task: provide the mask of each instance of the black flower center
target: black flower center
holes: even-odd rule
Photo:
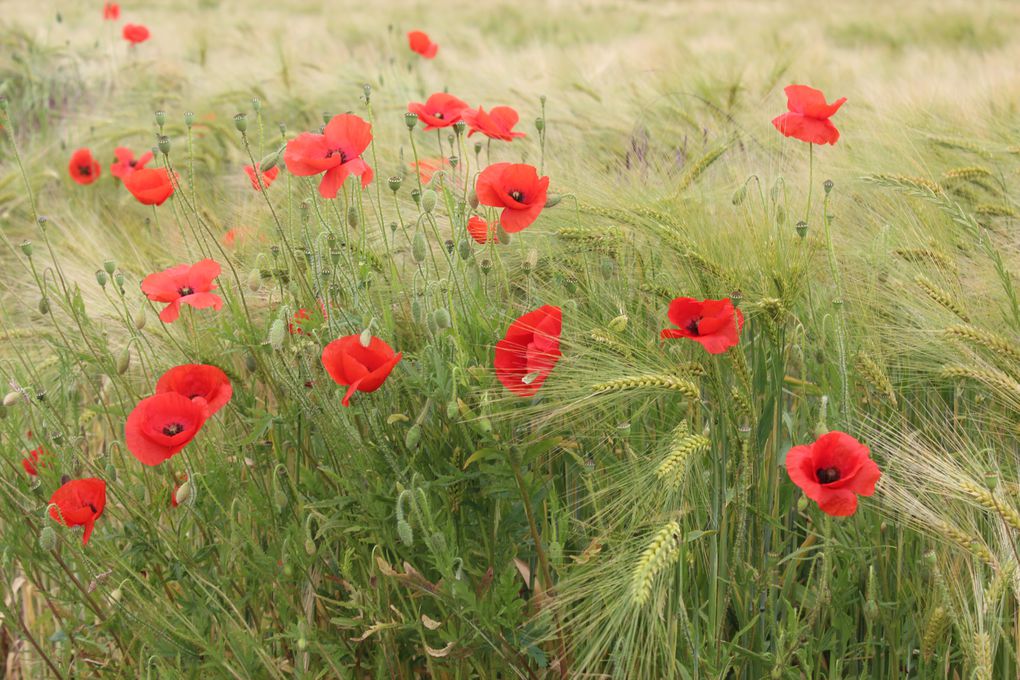
[[[97,513],[98,509],[91,502],[87,502],[86,505],[90,508],[93,513]]]
[[[524,198],[524,193],[519,190],[514,190],[509,193],[511,198],[518,202],[522,202]]]
[[[86,165],[79,165],[78,168],[81,175],[89,176],[92,172],[90,166]]]
[[[137,164],[137,160],[133,160],[135,159],[128,161],[128,165],[131,167],[135,167]]]
[[[688,323],[685,327],[689,332],[696,336],[700,335],[699,330],[699,324],[703,317],[697,317],[688,322]]]
[[[825,468],[820,468],[816,470],[816,475],[817,479],[820,484],[827,484],[835,482],[839,480],[841,476],[840,471],[837,467],[829,467]]]
[[[436,119],[443,120],[445,115],[441,112],[437,112],[433,115]]]
[[[179,423],[172,423],[163,427],[162,431],[164,435],[172,437],[180,433],[185,429],[183,425]]]
[[[183,286],[177,290],[178,294],[183,297],[184,296],[192,295],[195,291],[189,286]]]
[[[338,149],[334,149],[327,152],[326,158],[330,158],[336,155],[340,155],[341,164],[346,163],[348,159],[346,155],[342,150]]]

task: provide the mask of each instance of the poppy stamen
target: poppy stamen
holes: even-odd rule
[[[696,317],[687,324],[685,328],[691,333],[696,336],[700,335],[699,330],[699,324],[703,317]]]
[[[87,176],[91,176],[91,167],[87,165],[79,165],[78,168],[80,174]]]
[[[194,292],[193,288],[189,286],[184,286],[180,288],[177,291],[180,296],[185,296],[192,295]]]
[[[518,190],[514,190],[509,193],[511,198],[518,202],[523,202],[524,198],[524,193]]]
[[[183,425],[179,423],[172,423],[165,426],[162,430],[163,434],[167,436],[174,436],[180,433],[185,429]]]
[[[836,467],[829,467],[825,468],[820,468],[816,470],[817,481],[822,484],[827,484],[835,482],[839,480],[841,476],[840,470]]]

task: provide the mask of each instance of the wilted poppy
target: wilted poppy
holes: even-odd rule
[[[156,393],[174,392],[193,400],[201,399],[208,410],[206,414],[209,418],[229,401],[232,395],[232,385],[226,374],[219,367],[203,364],[186,364],[171,368],[160,377],[156,385]]]
[[[68,527],[84,526],[83,545],[87,544],[93,531],[95,521],[104,513],[106,499],[106,485],[103,480],[95,478],[87,478],[68,481],[55,491],[50,499],[49,515],[55,520]]]
[[[793,447],[787,452],[785,464],[791,480],[812,500],[816,501],[823,512],[836,516],[850,516],[856,511],[858,503],[857,495],[871,496],[881,475],[878,465],[870,457],[870,449],[849,435],[839,431],[833,431],[819,437],[813,444]]]
[[[549,181],[548,177],[539,177],[535,167],[527,164],[498,163],[489,166],[479,174],[476,184],[476,192],[479,202],[484,205],[503,209],[499,222],[507,233],[515,233],[524,229],[534,222],[545,206]]]
[[[561,356],[559,345],[562,321],[562,316],[560,307],[546,305],[524,315],[512,322],[503,339],[496,343],[494,365],[497,378],[509,390],[520,397],[529,397],[537,393]]]
[[[124,26],[122,32],[123,37],[133,45],[144,42],[149,39],[150,35],[149,31],[146,26],[127,23]]]
[[[494,242],[498,242],[497,236],[496,238],[494,225],[490,225],[487,221],[478,216],[472,216],[469,220],[467,226],[467,230],[470,236],[479,244],[486,244],[491,238]]]
[[[789,85],[784,90],[787,96],[789,112],[776,117],[772,122],[776,129],[786,136],[795,138],[812,144],[835,144],[839,137],[839,132],[830,119],[846,101],[845,97],[837,100],[831,104],[827,104],[823,92],[804,85]]]
[[[362,344],[360,335],[349,335],[330,342],[323,351],[321,360],[328,374],[337,384],[349,387],[341,401],[344,406],[349,406],[349,400],[356,391],[369,393],[376,390],[383,384],[394,367],[402,359],[402,353],[396,353],[386,342],[372,335],[367,347]]]
[[[477,111],[468,109],[463,112],[462,118],[471,128],[468,134],[470,136],[479,131],[491,139],[511,141],[515,138],[527,136],[522,132],[514,132],[513,127],[519,122],[519,115],[513,108],[505,106],[494,106],[487,114],[480,105]]]
[[[371,125],[360,117],[352,114],[341,114],[333,117],[325,127],[322,134],[302,133],[287,143],[284,156],[287,169],[295,175],[308,176],[324,173],[319,186],[320,195],[328,199],[334,198],[348,177],[352,175],[360,177],[363,189],[373,179],[373,169],[360,157],[372,141]]]
[[[193,265],[181,264],[148,276],[141,282],[141,289],[151,301],[169,303],[160,313],[159,318],[165,323],[171,323],[178,318],[181,303],[197,308],[205,308],[212,307],[216,310],[222,309],[222,299],[211,291],[216,288],[212,281],[220,274],[221,268],[217,262],[211,259],[205,259]]]
[[[174,193],[174,185],[166,168],[143,168],[135,170],[122,178],[123,184],[138,201],[145,205],[161,205]]]
[[[103,8],[103,20],[117,20],[120,16],[120,8],[117,3],[109,2],[105,2]]]
[[[72,154],[68,167],[71,178],[76,182],[83,185],[87,185],[92,183],[98,179],[101,173],[101,167],[98,161],[97,162],[88,148],[80,148]]]
[[[262,185],[267,189],[279,174],[279,168],[274,166],[261,174]],[[246,165],[244,170],[248,177],[254,190],[261,191],[262,187],[260,187],[256,174],[256,168],[252,165]]]
[[[744,321],[742,312],[734,306],[729,298],[698,300],[686,297],[679,297],[671,302],[668,312],[669,320],[678,327],[661,330],[661,338],[686,338],[699,342],[710,354],[719,354],[738,344],[740,331]]]
[[[411,30],[407,35],[410,49],[413,51],[426,58],[431,59],[436,56],[438,49],[438,45],[432,41],[426,33],[418,30]]]
[[[22,459],[21,463],[26,473],[32,476],[38,476],[38,467],[43,467],[47,466],[44,462],[40,462],[40,457],[46,454],[42,447],[39,447],[28,452],[27,457]]]
[[[454,96],[447,93],[435,93],[429,97],[425,103],[412,102],[408,106],[408,111],[416,114],[421,122],[425,124],[424,130],[428,131],[447,127],[460,120],[464,111],[470,108],[465,102]]]
[[[129,148],[123,147],[116,147],[114,151],[115,156],[115,160],[110,167],[111,174],[115,177],[122,179],[131,174],[137,170],[141,170],[153,158],[153,154],[150,150],[144,153],[136,160],[133,153]]]
[[[202,399],[193,400],[175,392],[163,392],[141,400],[127,418],[125,426],[125,440],[128,450],[142,463],[149,466],[159,465],[177,453],[192,441],[205,422],[207,407]]]

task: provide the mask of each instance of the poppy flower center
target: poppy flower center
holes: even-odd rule
[[[137,160],[130,160],[128,163],[129,166],[133,168],[134,167],[137,165]]]
[[[86,505],[90,508],[93,513],[97,513],[98,509],[91,502],[87,502]]]
[[[514,190],[509,193],[511,198],[518,202],[522,202],[524,198],[524,193],[519,190]]]
[[[189,286],[183,286],[177,290],[178,294],[183,297],[184,296],[192,295],[195,291]]]
[[[172,437],[180,433],[185,429],[183,425],[179,423],[172,423],[163,427],[162,431],[164,435]]]
[[[689,332],[696,336],[700,335],[699,330],[699,324],[703,317],[696,317],[689,322],[685,327]]]
[[[816,470],[816,476],[819,483],[823,484],[827,484],[835,482],[839,480],[841,476],[839,468],[834,467],[829,467],[825,468],[820,468]]]
[[[332,149],[327,152],[326,158],[330,158],[336,155],[340,155],[341,164],[346,163],[348,159],[345,153],[340,149]]]
[[[435,118],[442,120],[444,119],[444,114],[441,112],[436,112],[434,115]]]
[[[87,165],[78,165],[79,174],[87,176],[91,175],[91,167]]]

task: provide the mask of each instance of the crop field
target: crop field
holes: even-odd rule
[[[417,2],[0,0],[0,675],[5,678],[592,679],[775,680],[1020,678],[1020,79],[1020,3],[951,1],[551,0]]]

